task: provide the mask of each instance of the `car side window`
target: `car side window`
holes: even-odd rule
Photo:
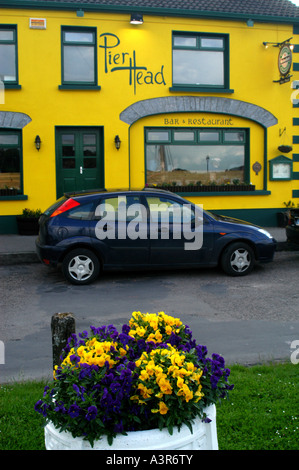
[[[94,208],[94,204],[95,203],[91,202],[90,203],[82,204],[68,211],[67,216],[68,218],[82,220],[87,220],[91,219],[93,212]]]
[[[161,222],[179,223],[184,222],[190,222],[195,216],[195,212],[192,206],[188,203],[184,204],[166,197],[156,196],[147,196],[146,198],[149,209],[151,220]]]
[[[131,195],[121,195],[117,197],[105,198],[101,200],[96,208],[95,213],[95,218],[98,219],[105,218],[106,221],[124,221],[129,222],[132,220],[146,221],[146,210],[142,204],[141,204],[139,196]]]

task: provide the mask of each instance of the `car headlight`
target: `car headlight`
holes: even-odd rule
[[[263,234],[269,238],[273,238],[273,236],[267,231],[263,229],[258,229],[259,232]]]

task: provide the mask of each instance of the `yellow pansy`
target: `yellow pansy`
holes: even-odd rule
[[[165,328],[165,330],[167,334],[167,335],[171,335],[172,331],[172,330],[171,326],[167,325]]]
[[[161,415],[165,415],[168,411],[168,408],[166,404],[162,401],[160,401],[159,404],[159,409],[152,409],[151,412],[153,413],[157,413],[158,411]]]
[[[138,390],[139,388],[141,394],[144,399],[148,398],[152,395],[153,391],[152,389],[148,388],[142,384],[139,384],[138,386]]]
[[[158,384],[160,388],[161,392],[163,392],[165,394],[172,394],[172,388],[170,383],[166,378],[162,377],[159,381]]]

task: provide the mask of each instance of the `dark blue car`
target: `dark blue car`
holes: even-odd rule
[[[95,280],[102,271],[116,269],[144,269],[206,267],[220,265],[227,274],[234,276],[242,276],[251,272],[256,262],[268,262],[273,260],[276,242],[268,232],[259,227],[248,223],[207,212],[183,198],[167,191],[146,188],[139,191],[122,191],[112,192],[104,191],[68,194],[61,198],[41,215],[39,222],[39,235],[36,241],[37,252],[41,261],[47,265],[57,266],[59,263],[67,280],[74,284],[88,284]]]

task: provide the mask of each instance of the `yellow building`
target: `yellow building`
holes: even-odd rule
[[[146,185],[162,186],[179,193],[208,210],[230,215],[267,226],[277,225],[277,216],[290,201],[296,205],[299,194],[299,134],[298,129],[299,77],[296,56],[299,51],[299,8],[287,0],[210,1],[158,0],[125,1],[99,0],[70,1],[66,0],[0,0],[0,234],[17,232],[16,217],[24,208],[44,210],[65,192],[86,189],[142,188]],[[142,20],[139,24],[131,24],[133,15]]]

